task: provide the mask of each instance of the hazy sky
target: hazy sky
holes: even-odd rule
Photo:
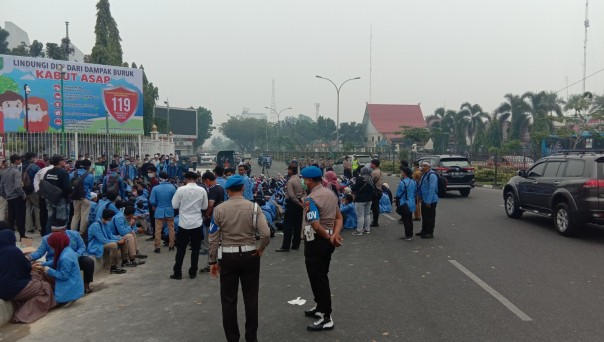
[[[204,106],[213,112],[215,122],[224,122],[227,114],[239,114],[245,106],[252,112],[268,112],[263,107],[271,105],[271,80],[275,79],[277,109],[294,107],[281,116],[303,113],[314,117],[316,103],[320,103],[320,114],[336,119],[336,91],[329,82],[314,78],[319,74],[338,83],[360,75],[361,80],[348,82],[341,90],[340,121],[361,121],[366,103],[370,101],[370,26],[373,26],[372,80],[371,103],[404,104],[420,103],[425,116],[432,114],[437,107],[457,108],[464,102],[479,103],[488,113],[501,103],[505,93],[522,93],[528,90],[559,90],[582,77],[585,0],[395,0],[391,1],[327,0],[237,0],[204,1],[112,0],[111,10],[120,31],[125,61],[143,64],[150,80],[159,88],[161,103],[168,97],[172,107]],[[59,42],[65,34],[64,22],[69,20],[71,41],[85,53],[90,53],[95,41],[96,0],[1,0],[0,24],[10,20],[29,33],[30,40]],[[604,5],[602,0],[591,0],[589,13],[588,75],[604,68]],[[600,94],[604,92],[604,71],[587,80],[587,90]],[[581,83],[569,89],[570,94],[581,92]],[[559,94],[566,98],[566,89]]]

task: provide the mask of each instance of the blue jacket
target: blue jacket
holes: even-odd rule
[[[127,166],[124,162],[120,168],[120,176],[125,180],[133,180],[136,178],[137,174],[136,166],[130,164],[128,165]]]
[[[90,194],[93,188],[94,188],[95,177],[91,172],[84,178],[83,182],[85,193],[85,197],[90,200],[91,199]],[[78,169],[69,174],[70,181],[74,178],[74,174],[77,173],[77,177],[80,177],[87,171],[83,169]]]
[[[270,227],[275,227],[274,222],[274,217],[275,219],[277,213],[275,205],[270,201],[267,201],[265,205],[261,207],[268,223]]]
[[[224,190],[226,183],[226,179],[222,177],[217,177],[216,179],[216,183],[222,186]],[[224,199],[225,201],[229,198],[228,197],[226,190],[224,192]]]
[[[46,266],[52,266],[54,259],[54,250],[49,246],[47,241],[50,235],[50,234],[44,236],[40,245],[38,249],[30,255],[32,261],[39,260],[42,256],[46,255],[46,261],[41,265]],[[72,250],[76,253],[78,257],[83,255],[86,251],[86,246],[83,240],[80,235],[77,231],[69,230],[65,230],[66,233],[70,240],[70,246]]]
[[[102,258],[104,251],[104,245],[111,242],[116,242],[120,240],[108,231],[104,226],[101,220],[95,222],[89,227],[88,232],[88,247],[87,252],[91,255],[93,255],[98,258]]]
[[[243,197],[248,200],[253,200],[253,193],[254,183],[251,178],[246,175],[243,176],[244,180],[244,188]]]
[[[122,199],[125,199],[126,197],[125,193],[126,187],[126,185],[122,178],[121,177],[118,179],[119,195]],[[102,191],[105,193],[107,190],[107,181],[111,174],[104,177],[102,187]]]
[[[90,201],[90,208],[88,218],[88,227],[95,221],[96,215],[96,209],[98,205],[98,203],[93,201]]]
[[[167,168],[168,177],[171,179],[175,179],[178,178],[180,168],[175,164],[169,164]]]
[[[403,203],[407,203],[410,211],[413,212],[416,210],[416,199],[415,199],[417,188],[417,182],[410,178],[405,178],[400,181],[397,189],[396,196],[398,200],[398,206],[402,205]]]
[[[98,221],[102,219],[102,214],[103,210],[108,209],[114,210],[112,211],[117,214],[119,211],[113,202],[108,201],[110,200],[104,199],[103,199],[98,202],[98,203],[95,209],[95,215],[93,220],[88,222],[93,222]]]
[[[419,195],[421,198],[423,203],[428,204],[437,203],[439,199],[438,196],[438,176],[434,173],[435,172],[431,170],[424,174],[421,179],[420,184],[419,191]]]
[[[174,217],[174,210],[172,206],[172,199],[176,191],[175,186],[170,183],[166,182],[162,182],[153,188],[150,197],[149,202],[152,207],[155,207],[155,218],[161,218]]]
[[[55,286],[55,300],[59,303],[63,303],[79,299],[84,295],[84,285],[79,266],[77,254],[70,247],[66,247],[61,254],[57,265],[57,269],[49,268],[48,273],[51,276],[56,279]]]
[[[355,229],[357,226],[357,217],[354,203],[350,203],[346,204],[341,204],[340,206],[340,210],[343,216],[344,214],[345,216],[345,221],[343,225],[344,229]]]
[[[379,212],[382,213],[388,213],[392,212],[392,204],[388,195],[384,192],[381,197],[379,203]]]
[[[110,233],[116,236],[125,236],[133,231],[132,227],[129,225],[125,217],[122,212],[118,212],[113,218],[106,226]]]

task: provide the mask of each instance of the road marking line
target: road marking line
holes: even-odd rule
[[[454,260],[450,260],[448,261],[465,274],[472,280],[505,306],[511,311],[519,318],[524,321],[533,321],[528,315],[523,312],[506,298],[494,289],[487,284],[474,274],[458,262]]]
[[[398,220],[397,219],[385,213],[382,214],[391,220],[394,221]]]

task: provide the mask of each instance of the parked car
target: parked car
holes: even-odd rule
[[[213,155],[209,153],[201,153],[199,157],[199,165],[211,165],[213,164],[215,159],[214,155]]]
[[[371,162],[372,158],[370,155],[358,154],[356,155],[347,155],[350,159],[351,163],[353,161],[355,156],[356,156],[357,160],[359,163],[359,165],[369,166]],[[339,175],[343,175],[343,164],[344,158],[347,156],[342,156],[334,162],[333,168],[335,173]]]
[[[447,181],[447,191],[452,190],[456,190],[460,192],[461,196],[465,197],[469,196],[471,189],[473,189],[475,185],[475,174],[474,169],[467,157],[459,155],[431,155],[422,157],[418,161],[420,164],[426,160],[430,162],[434,171],[444,177]]]
[[[573,236],[580,232],[587,223],[604,224],[604,152],[584,151],[573,151],[553,155],[540,159],[529,170],[520,170],[517,176],[512,177],[503,189],[503,195],[506,213],[510,218],[519,219],[525,211],[553,218],[555,227],[560,234],[567,236]]]
[[[271,167],[272,163],[272,159],[270,154],[268,153],[261,153],[258,158],[257,161],[259,166],[261,167],[265,166],[269,168]]]
[[[533,159],[529,157],[508,155],[509,156],[497,156],[497,164],[500,166],[506,166],[519,169],[527,169],[531,167],[534,163]],[[487,162],[487,166],[494,166],[495,162],[495,157],[491,156]]]

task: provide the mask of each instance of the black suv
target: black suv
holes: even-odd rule
[[[568,151],[546,157],[539,160],[528,170],[520,170],[517,176],[512,177],[503,189],[503,194],[506,214],[512,218],[520,218],[525,211],[547,216],[553,217],[555,226],[559,233],[566,236],[570,236],[578,234],[586,223],[604,224],[604,151]]]
[[[421,166],[422,161],[427,161],[431,163],[431,168],[437,173],[445,177],[447,181],[447,191],[452,190],[458,190],[463,197],[467,197],[475,185],[475,177],[474,168],[472,167],[468,158],[460,155],[428,155],[420,158],[418,161]]]

